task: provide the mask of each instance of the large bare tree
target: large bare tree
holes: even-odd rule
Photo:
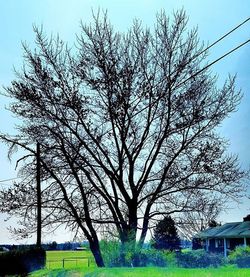
[[[10,153],[19,145],[30,153],[22,160],[21,174],[25,177],[23,181],[15,185],[15,191],[7,190],[2,194],[6,212],[18,213],[28,219],[25,223],[34,229],[31,218],[35,218],[36,195],[34,184],[35,169],[34,160],[30,155],[35,155],[35,144],[39,142],[41,149],[43,226],[66,224],[73,229],[83,233],[90,242],[90,246],[99,267],[104,265],[100,251],[98,237],[98,230],[115,229],[122,243],[139,241],[139,245],[143,245],[148,229],[154,224],[154,220],[163,215],[194,211],[199,208],[201,198],[218,197],[238,197],[242,189],[241,180],[245,173],[240,170],[235,156],[226,155],[227,142],[216,133],[216,129],[227,116],[236,109],[241,97],[240,91],[235,90],[235,77],[229,77],[219,89],[216,84],[216,78],[206,66],[207,51],[204,51],[204,45],[199,42],[196,29],[187,32],[187,18],[183,10],[175,13],[172,20],[163,12],[157,15],[154,30],[143,28],[139,21],[135,21],[132,27],[125,33],[115,32],[107,19],[106,14],[94,16],[94,23],[90,25],[81,25],[81,31],[77,38],[76,47],[70,48],[58,37],[47,38],[41,29],[34,27],[37,49],[31,50],[24,44],[24,66],[10,86],[6,88],[5,94],[13,100],[10,110],[23,121],[16,136],[2,135],[2,139],[10,145]]]

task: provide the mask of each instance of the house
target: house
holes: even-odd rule
[[[86,251],[88,249],[85,247],[77,247],[73,250],[78,251]]]
[[[214,252],[223,253],[226,258],[229,251],[234,250],[236,246],[241,246],[239,245],[245,246],[250,245],[250,217],[249,215],[243,219],[243,222],[235,222],[227,223],[221,226],[211,227],[195,235],[194,239],[195,238],[201,239],[202,244],[206,251]]]

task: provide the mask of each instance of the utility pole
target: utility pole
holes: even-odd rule
[[[36,174],[37,192],[37,240],[36,245],[37,247],[41,247],[41,172],[40,153],[40,146],[39,142],[37,142],[36,157]]]

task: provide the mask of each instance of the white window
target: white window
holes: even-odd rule
[[[223,246],[223,240],[221,239],[215,239],[215,248],[218,248]]]

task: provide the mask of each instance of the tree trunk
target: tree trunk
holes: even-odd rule
[[[136,200],[131,203],[129,211],[129,219],[128,238],[127,238],[129,242],[131,251],[135,251],[136,243],[137,226],[138,222],[137,215],[137,209],[138,209],[137,205],[137,201]]]
[[[144,218],[144,220],[142,228],[141,234],[138,245],[141,249],[145,241],[146,236],[148,229],[149,220]]]
[[[105,267],[105,266],[102,255],[100,249],[99,243],[95,241],[94,242],[90,242],[90,249],[92,252],[97,266],[100,267]]]
[[[136,205],[132,202],[129,207],[129,221],[127,226],[123,229],[122,234],[120,237],[121,243],[120,258],[120,262],[121,266],[130,266],[130,264],[127,264],[126,258],[125,258],[127,253],[134,254],[136,249],[136,243],[137,223],[137,214]]]

